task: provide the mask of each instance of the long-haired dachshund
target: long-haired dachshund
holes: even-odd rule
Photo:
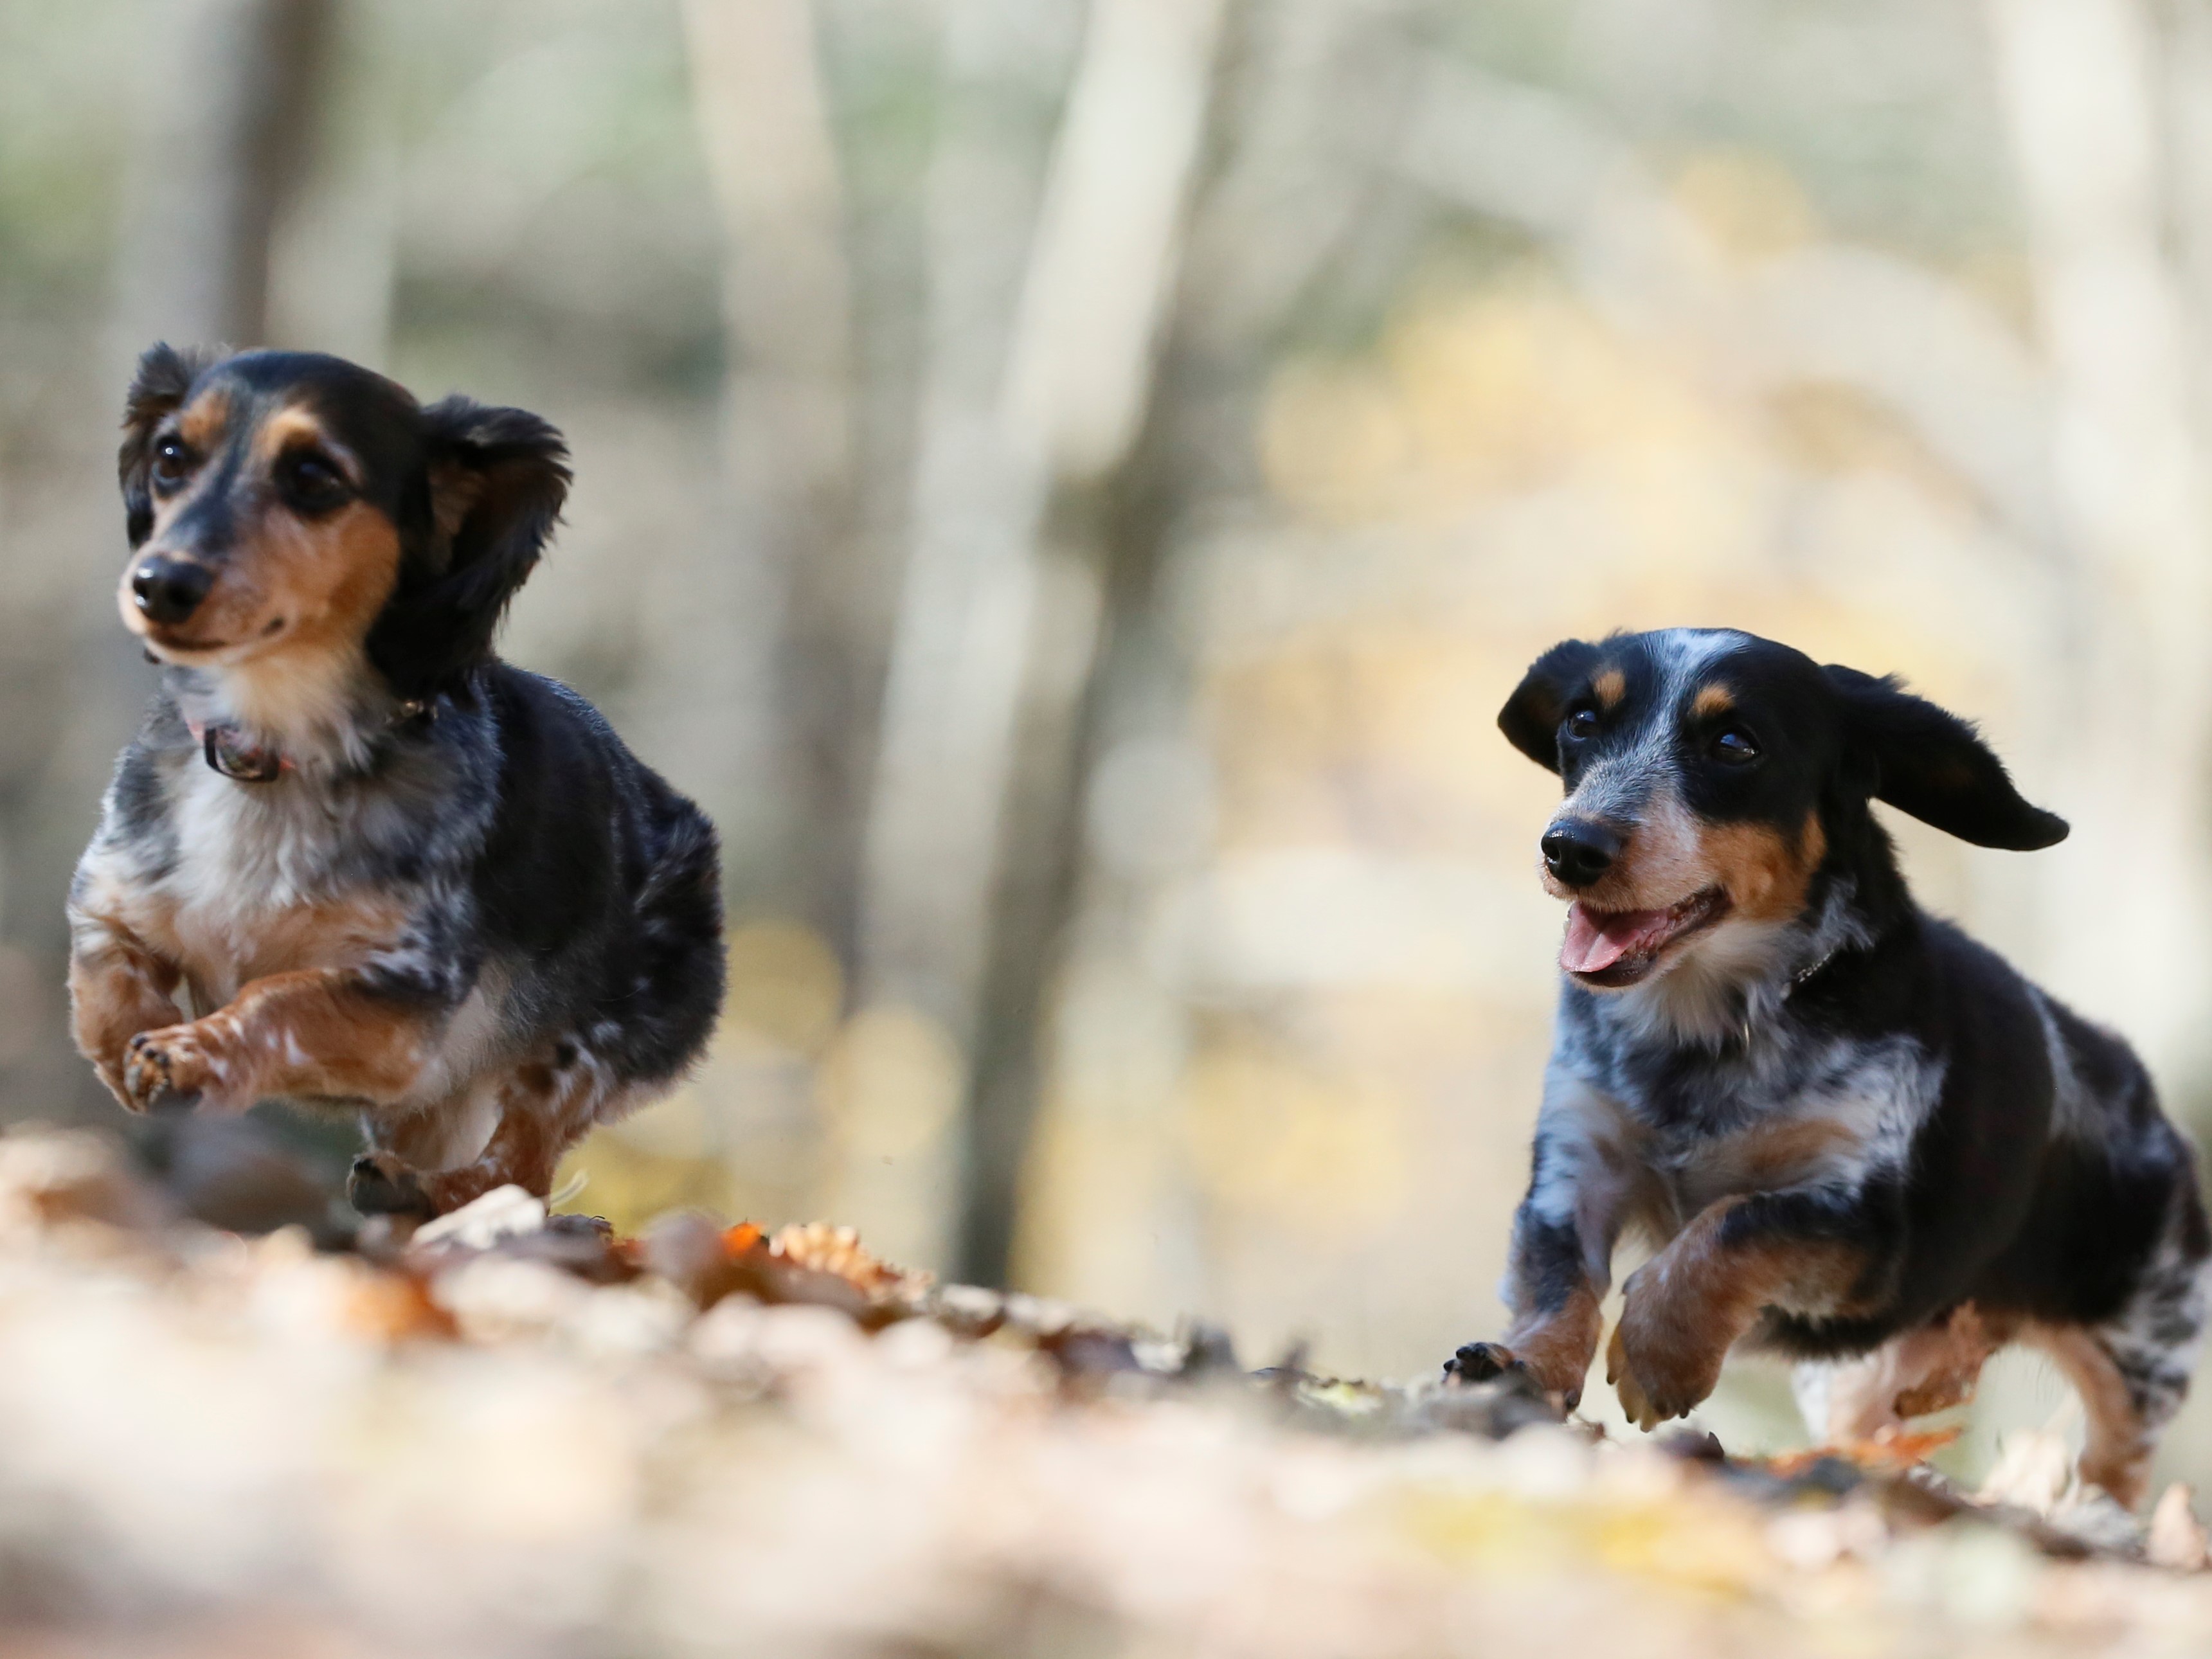
[[[1504,1291],[1514,1317],[1504,1341],[1462,1347],[1446,1371],[1477,1380],[1516,1367],[1571,1409],[1597,1345],[1612,1254],[1625,1228],[1647,1234],[1658,1253],[1629,1279],[1607,1367],[1629,1417],[1646,1427],[1690,1411],[1712,1391],[1729,1349],[1744,1338],[1799,1360],[1798,1397],[1815,1435],[1849,1443],[1966,1398],[1988,1354],[2018,1340],[2051,1357],[2082,1396],[2088,1429],[2081,1474],[2129,1505],[2139,1499],[2157,1436],[2182,1402],[2205,1316],[2202,1268],[2212,1249],[2190,1146],[2161,1113],[2146,1071],[2122,1038],[2085,1022],[1910,896],[1872,799],[1979,846],[2030,851],[2062,840],[2068,826],[2025,801],[1971,726],[1898,685],[1733,631],[1672,630],[1560,644],[1537,660],[1500,715],[1512,744],[1563,779],[1567,799],[1540,838],[1544,886],[1569,904],[1556,1034]]]
[[[126,1108],[197,1101],[202,1111],[239,1112],[265,1098],[360,1112],[370,1150],[355,1164],[349,1194],[363,1212],[442,1212],[507,1182],[544,1194],[561,1155],[588,1130],[671,1086],[699,1054],[718,1012],[723,972],[716,838],[703,814],[635,758],[583,698],[493,654],[494,629],[555,526],[570,477],[561,434],[534,415],[452,398],[425,407],[393,381],[332,357],[271,351],[198,356],[159,345],[143,356],[128,399],[118,466],[131,553],[118,592],[124,622],[165,668],[142,732],[123,753],[70,895],[75,1040]]]

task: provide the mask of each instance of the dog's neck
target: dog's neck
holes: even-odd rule
[[[272,655],[235,665],[169,667],[164,685],[195,736],[214,732],[219,740],[207,752],[230,752],[266,758],[271,767],[312,779],[325,779],[368,769],[380,738],[420,708],[398,699],[357,647],[350,652],[300,652]]]
[[[1847,878],[1829,884],[1814,910],[1788,923],[1724,922],[1662,975],[1622,992],[1594,994],[1606,1020],[1629,1027],[1640,1042],[1670,1048],[1712,1050],[1749,1046],[1802,986],[1814,979],[1841,953],[1871,941]]]

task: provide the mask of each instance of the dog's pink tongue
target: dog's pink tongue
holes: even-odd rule
[[[1594,914],[1578,902],[1569,908],[1567,927],[1559,957],[1560,966],[1568,972],[1594,973],[1611,966],[1630,950],[1640,934],[1662,915],[1660,912],[1648,910]]]

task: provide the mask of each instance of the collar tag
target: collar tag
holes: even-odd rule
[[[206,764],[217,774],[244,783],[264,783],[276,781],[283,772],[293,769],[293,763],[276,748],[247,743],[240,727],[228,723],[209,726],[187,719],[188,731],[200,742]],[[387,729],[395,732],[434,723],[438,714],[438,705],[432,700],[415,699],[401,702],[392,715]]]
[[[207,764],[218,774],[244,783],[264,783],[276,781],[287,764],[279,752],[272,749],[246,744],[238,727],[227,724],[207,726],[202,734],[203,752]]]

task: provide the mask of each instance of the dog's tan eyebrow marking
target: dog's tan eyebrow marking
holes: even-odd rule
[[[1592,690],[1600,705],[1607,709],[1615,708],[1625,700],[1626,688],[1624,672],[1618,666],[1605,668],[1592,679]]]
[[[1732,688],[1724,684],[1716,683],[1701,687],[1692,701],[1692,714],[1702,718],[1714,717],[1733,711],[1736,705]]]
[[[228,423],[231,411],[228,392],[219,388],[207,392],[185,407],[178,418],[177,434],[188,447],[203,454],[215,447]]]
[[[349,482],[358,483],[357,464],[349,451],[332,439],[320,420],[305,409],[292,407],[280,410],[268,418],[255,436],[253,447],[257,459],[272,463],[290,448],[313,446],[322,450],[342,467]]]

